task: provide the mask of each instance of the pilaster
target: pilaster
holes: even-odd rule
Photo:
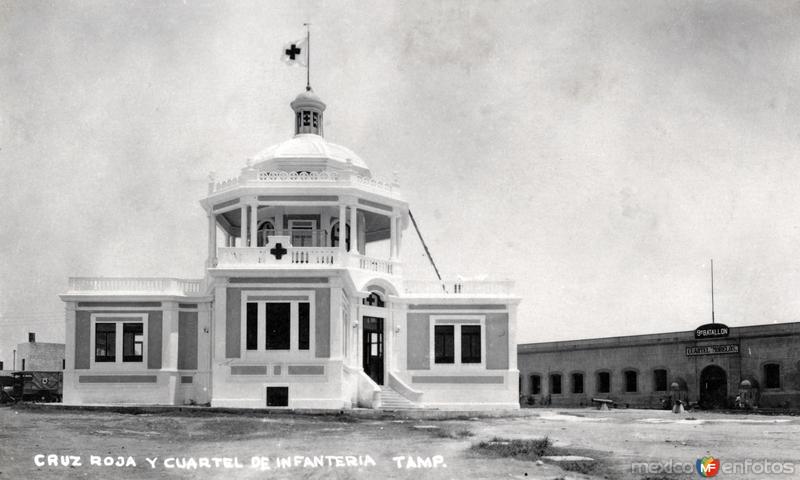
[[[76,302],[66,302],[65,307],[65,344],[68,348],[65,348],[65,370],[75,370],[75,350],[77,347],[75,343],[76,313]]]
[[[331,312],[330,317],[330,356],[331,360],[341,360],[343,352],[342,331],[342,318],[343,314],[342,309],[342,300],[343,290],[341,286],[332,286],[330,290],[330,308]]]
[[[175,404],[177,400],[178,380],[178,354],[179,338],[178,303],[173,301],[165,301],[163,304],[162,345],[162,367],[161,371],[168,374],[166,379],[167,385],[167,401],[171,404]]]

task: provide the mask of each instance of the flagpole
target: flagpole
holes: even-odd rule
[[[715,323],[714,299],[714,282],[713,263],[713,259],[711,259],[711,306],[712,320],[712,324]]]
[[[307,68],[307,83],[306,90],[311,92],[310,79],[310,23],[303,24],[307,27],[307,48],[306,46],[307,62],[306,66]]]

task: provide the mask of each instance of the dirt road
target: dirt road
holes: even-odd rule
[[[434,421],[426,420],[377,420],[338,416],[196,414],[192,415],[167,413],[141,415],[0,407],[0,478],[358,478],[448,479],[453,478],[699,478],[694,470],[682,473],[681,468],[693,467],[699,457],[712,456],[727,464],[750,461],[751,470],[755,462],[774,464],[792,462],[793,470],[774,478],[800,478],[800,418],[780,416],[738,416],[709,413],[688,413],[680,416],[661,411],[635,410],[537,410],[530,417]],[[470,448],[481,440],[542,438],[546,436],[567,451],[601,461],[602,467],[588,470],[589,475],[560,469],[558,459],[536,462],[505,458],[489,458]],[[752,471],[728,475],[721,473],[717,478],[766,478],[766,474]]]

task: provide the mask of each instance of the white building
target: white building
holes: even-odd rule
[[[199,404],[228,407],[351,408],[417,408],[478,409],[518,408],[518,379],[515,331],[517,298],[511,294],[511,282],[467,281],[413,281],[403,278],[400,252],[404,232],[409,226],[409,210],[396,183],[375,179],[362,159],[347,148],[325,141],[322,130],[325,105],[311,90],[301,94],[293,101],[295,137],[262,151],[234,179],[210,183],[208,196],[200,202],[208,215],[208,259],[205,279],[141,278],[71,278],[68,292],[60,296],[66,304],[66,366],[64,384],[64,403]],[[388,253],[382,259],[364,255],[372,242],[388,243]]]

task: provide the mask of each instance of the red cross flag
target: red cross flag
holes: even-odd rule
[[[289,65],[294,65],[307,66],[308,44],[308,38],[303,38],[305,39],[287,43],[284,47],[282,55],[282,60]]]

